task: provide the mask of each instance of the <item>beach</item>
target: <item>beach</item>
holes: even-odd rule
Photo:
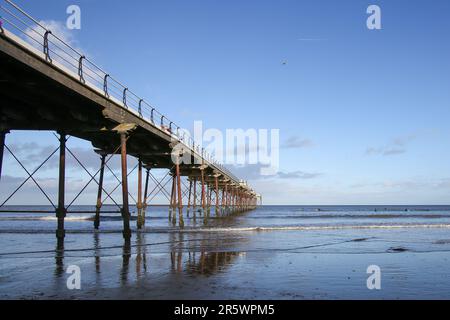
[[[450,46],[443,40],[450,29],[450,1],[381,1],[369,4],[362,1],[115,1],[80,1],[73,3],[48,1],[0,0],[0,300],[156,300],[159,308],[166,299],[179,305],[208,300],[236,300],[225,315],[247,314],[236,306],[254,305],[251,315],[273,315],[260,300],[450,300],[450,169],[449,164]],[[191,315],[169,307],[170,316]],[[293,303],[296,312],[304,310]]]
[[[448,207],[420,207],[376,209],[372,207],[338,207],[264,206],[247,214],[234,217],[214,218],[214,210],[206,226],[198,212],[195,223],[191,214],[184,229],[172,226],[165,217],[166,208],[149,208],[145,232],[135,232],[130,243],[124,242],[120,230],[120,220],[113,218],[103,224],[100,231],[94,232],[91,219],[78,216],[67,222],[67,233],[63,250],[57,248],[51,217],[25,220],[23,214],[15,220],[11,216],[8,221],[3,214],[0,226],[0,241],[3,245],[0,254],[0,299],[446,299],[450,298],[450,280],[448,266],[450,255],[450,216]],[[367,267],[375,264],[381,269],[381,288],[370,290],[367,286]],[[66,283],[70,274],[66,273],[69,265],[79,266],[81,273],[81,289],[69,290]]]

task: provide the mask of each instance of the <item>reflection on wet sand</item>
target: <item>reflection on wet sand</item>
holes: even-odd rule
[[[124,285],[128,281],[129,263],[131,255],[131,243],[129,240],[125,240],[123,245],[122,254],[122,268],[120,273],[122,282]]]
[[[96,274],[100,274],[100,251],[99,253],[100,243],[99,234],[98,232],[94,232],[94,236],[95,260],[95,266]]]
[[[137,234],[137,238],[136,243],[137,241],[136,256],[136,274],[137,276],[141,276],[142,272],[141,271],[143,267],[144,274],[145,273],[147,272],[146,249],[147,249],[145,241],[145,233],[139,232]],[[142,268],[141,267],[142,264]]]
[[[172,246],[171,253],[171,268],[172,272],[194,274],[211,275],[221,271],[227,266],[233,263],[233,260],[237,257],[245,254],[246,253],[227,251],[217,251],[217,249],[221,243],[217,239],[215,245],[211,246],[211,239],[201,239],[199,248],[189,248],[182,250],[185,245],[183,232],[178,234],[178,239],[176,239],[176,234],[171,234],[171,240]],[[183,254],[185,254],[186,261],[185,262],[185,266],[183,269]]]
[[[58,240],[55,252],[55,261],[56,265],[55,272],[55,276],[59,278],[60,277],[64,274],[64,241],[62,241]]]
[[[178,240],[176,235],[177,234],[173,233],[169,235],[170,243],[170,252],[171,268],[172,272],[181,272],[182,270],[182,261],[184,240],[184,236],[183,234],[179,234]]]
[[[211,275],[223,271],[224,268],[232,264],[234,259],[239,256],[243,255],[246,253],[234,252],[206,252],[202,251],[199,255],[198,252],[189,252],[188,259],[186,267],[186,272],[192,274],[196,274]],[[198,260],[198,255],[200,256]]]
[[[104,242],[102,248],[102,234],[97,232],[93,235],[92,241],[93,247],[86,251],[92,253],[92,257],[95,267],[92,274],[86,277],[92,276],[93,281],[97,283],[97,287],[101,285],[103,281],[109,282],[113,277],[120,286],[125,286],[132,282],[152,275],[148,266],[149,260],[148,251],[151,246],[155,246],[154,256],[157,261],[158,268],[154,268],[154,274],[185,274],[190,275],[194,274],[209,275],[221,272],[228,266],[232,265],[237,257],[244,255],[244,253],[229,251],[224,251],[224,245],[234,245],[239,239],[232,238],[232,240],[214,237],[207,235],[187,235],[183,233],[168,233],[166,240],[158,244],[147,242],[145,238],[153,235],[142,232],[135,233],[134,241],[125,241],[119,246],[106,246]],[[73,257],[73,250],[64,249],[64,242],[59,242],[55,252],[55,259],[56,265],[55,274],[56,278],[64,279],[65,268],[69,262],[63,260],[79,256],[77,252]],[[120,263],[114,262],[111,270],[111,261],[111,257],[121,257]],[[112,277],[100,277],[102,272],[111,273]],[[90,269],[82,269],[83,273]],[[168,253],[164,259],[164,252]],[[114,271],[118,276],[114,277]]]

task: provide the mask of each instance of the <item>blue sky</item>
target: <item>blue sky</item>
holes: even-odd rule
[[[37,19],[65,22],[67,5],[79,4],[82,14],[82,30],[69,31],[73,42],[101,66],[182,125],[188,127],[196,120],[203,120],[205,128],[279,128],[282,146],[290,141],[290,148],[281,148],[280,160],[282,175],[271,178],[262,178],[252,174],[253,168],[236,168],[238,173],[247,177],[252,186],[263,195],[265,204],[450,204],[450,149],[448,120],[450,116],[450,18],[450,2],[445,0],[383,1],[286,1],[216,1],[208,0],[176,1],[106,1],[101,0],[69,1],[15,1]],[[34,141],[42,147],[56,143],[50,133],[13,133],[8,136],[8,143],[17,146]],[[380,5],[382,15],[382,30],[368,30],[366,26],[366,8],[372,4]],[[73,141],[74,147],[88,149],[89,143]],[[7,158],[4,172],[8,175],[7,166],[15,167]]]

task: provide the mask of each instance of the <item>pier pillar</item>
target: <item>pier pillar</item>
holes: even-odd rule
[[[187,217],[189,217],[189,213],[191,204],[191,200],[192,186],[192,179],[189,179],[189,187],[188,196],[187,213]]]
[[[123,206],[122,210],[123,228],[123,236],[125,240],[129,240],[131,238],[130,219],[129,205],[128,196],[128,190],[127,167],[127,137],[126,132],[120,132],[121,150],[121,162],[122,184],[122,190]]]
[[[226,189],[222,188],[221,204],[221,211],[225,210],[224,209],[225,203],[225,190]]]
[[[234,205],[233,201],[234,197],[234,186],[231,186],[229,205],[230,203],[230,212],[233,213],[234,209]]]
[[[224,193],[222,197],[223,197],[223,205],[222,205],[225,211],[227,210],[228,206],[228,184],[229,183],[225,182],[225,186]]]
[[[181,179],[179,163],[178,162],[176,165],[176,170],[177,186],[178,206],[179,221],[179,225],[181,228],[184,227],[184,222],[182,214],[183,207],[182,196],[182,192]],[[179,158],[178,161],[179,162]]]
[[[103,189],[104,171],[105,165],[106,153],[101,153],[101,163],[99,181],[97,198],[96,209],[95,217],[94,222],[94,227],[95,229],[99,229],[100,223],[100,212],[102,205],[102,193]]]
[[[205,190],[204,171],[205,170],[201,169],[201,188],[202,186],[201,193],[201,202],[203,213],[204,215],[205,213],[206,202],[205,199]]]
[[[6,134],[10,132],[8,131],[0,131],[0,179],[1,181],[2,172],[2,168],[3,158],[5,143],[6,138]]]
[[[241,194],[240,190],[238,190],[237,197],[237,212],[239,213],[241,212],[241,208],[242,202],[241,203],[242,197],[241,199]]]
[[[215,192],[216,196],[215,201],[215,209],[216,215],[217,215],[219,208],[219,194],[218,181],[218,177],[219,176],[215,175]]]
[[[142,215],[142,226],[146,226],[145,225],[146,210],[148,206],[147,200],[148,196],[148,189],[150,173],[150,168],[146,168],[146,176],[144,192],[144,197]]]
[[[137,202],[136,206],[137,208],[137,229],[141,229],[143,225],[142,216],[143,203],[142,202],[142,161],[140,157],[138,159],[138,189]]]
[[[209,216],[211,208],[211,203],[212,189],[210,184],[207,184],[207,212],[208,216]]]
[[[239,212],[242,212],[243,210],[243,195],[241,190],[239,197]]]
[[[176,176],[174,172],[172,172],[172,183],[171,196],[169,212],[169,221],[172,221],[173,224],[176,224],[176,220],[175,211],[174,213],[176,206]]]
[[[66,158],[65,154],[66,148],[66,135],[63,131],[58,134],[60,135],[59,140],[60,144],[59,161],[59,171],[58,194],[58,207],[56,208],[57,226],[56,235],[58,242],[62,242],[65,236],[64,224],[64,220],[66,215],[65,200],[65,162]]]
[[[194,177],[193,188],[193,206],[194,218],[195,216],[196,207],[197,193],[196,189],[197,183],[197,179],[198,178]]]

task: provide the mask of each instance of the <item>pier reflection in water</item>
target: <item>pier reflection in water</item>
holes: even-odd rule
[[[187,275],[185,276],[200,275],[209,276],[221,272],[234,263],[235,259],[245,254],[233,251],[238,244],[242,244],[242,238],[215,233],[195,233],[169,232],[161,234],[156,233],[136,232],[133,236],[132,241],[123,241],[119,244],[114,234],[96,232],[91,235],[83,235],[83,237],[91,237],[89,248],[75,249],[67,243],[65,248],[60,242],[55,251],[55,279],[61,288],[65,286],[65,280],[68,275],[64,273],[70,264],[80,265],[82,276],[82,282],[85,286],[94,288],[115,287],[123,287],[135,284],[148,282],[150,285],[156,281],[169,280],[171,276]],[[112,238],[114,242],[111,246]]]
[[[132,246],[130,241],[124,241],[122,249],[122,266],[120,274],[122,283],[126,284],[128,280],[128,276],[130,271],[130,259],[135,258],[135,267],[136,279],[140,279],[147,271],[147,266],[146,251],[147,249],[145,241],[145,233],[141,232],[136,232],[136,244]],[[132,252],[135,248],[134,253]]]
[[[56,262],[55,275],[57,277],[61,277],[64,273],[64,241],[57,241],[57,243],[55,253],[55,264]]]
[[[217,239],[205,238],[186,244],[184,233],[177,233],[175,234],[171,234],[171,250],[170,254],[171,258],[171,271],[177,273],[197,274],[210,275],[219,272],[232,263],[234,258],[244,254],[244,253],[229,251],[218,251],[224,248],[223,247],[224,242],[222,238]]]

